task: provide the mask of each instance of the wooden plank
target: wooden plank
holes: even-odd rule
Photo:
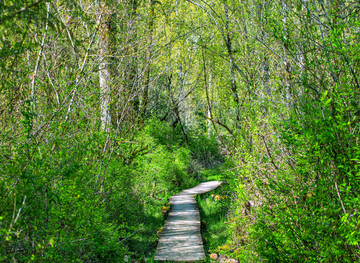
[[[155,256],[155,261],[191,262],[205,260],[205,254],[202,241],[200,229],[200,215],[194,195],[208,192],[218,187],[222,183],[219,181],[212,181],[203,183],[193,188],[185,190],[170,198],[170,209],[168,217],[160,236]]]

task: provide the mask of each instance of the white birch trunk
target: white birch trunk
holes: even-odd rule
[[[109,37],[110,31],[109,33],[108,19],[110,19],[110,15],[108,13],[103,16],[105,20],[101,21],[100,44],[100,55],[99,74],[100,96],[100,111],[101,129],[104,130],[108,128],[111,120],[109,109],[110,81],[111,81],[110,77],[109,62]],[[107,11],[105,6],[105,12]]]
[[[100,55],[100,58],[102,61],[99,66],[99,73],[100,95],[100,102],[101,110],[100,114],[101,124],[102,130],[105,130],[109,125],[111,118],[110,120],[109,107],[109,95],[110,89],[109,85],[110,79],[110,74],[109,69],[107,63],[107,58],[103,56]]]

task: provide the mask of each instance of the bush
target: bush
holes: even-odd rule
[[[204,135],[198,136],[192,136],[190,142],[189,147],[194,159],[198,162],[204,167],[207,168],[214,167],[224,161],[224,160],[220,153],[220,146],[217,140],[215,135],[210,136]]]

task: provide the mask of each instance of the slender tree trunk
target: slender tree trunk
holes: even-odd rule
[[[149,98],[148,99],[149,95],[150,75],[151,62],[153,38],[154,18],[154,14],[155,0],[149,0],[150,10],[149,16],[148,33],[149,35],[148,40],[148,44],[146,52],[146,64],[145,79],[143,97],[141,109],[141,114],[143,118],[146,114],[146,110]]]
[[[291,98],[290,89],[290,79],[289,81],[290,75],[290,64],[288,60],[288,56],[289,50],[288,51],[289,35],[287,25],[287,19],[288,9],[286,0],[282,0],[281,5],[282,3],[283,21],[283,25],[284,31],[285,41],[283,45],[284,55],[284,61],[285,71],[284,80],[286,105],[289,110],[290,106],[290,102]]]
[[[35,106],[36,107],[35,88],[35,81],[37,73],[41,58],[41,54],[42,55],[45,42],[48,29],[49,13],[50,8],[50,4],[48,2],[47,5],[47,17],[46,21],[45,32],[44,32],[40,48],[36,62],[36,63],[33,75],[31,81],[31,99]]]
[[[128,33],[129,43],[128,42],[129,47],[128,50],[130,58],[129,65],[127,69],[125,69],[126,73],[125,83],[126,91],[126,95],[130,98],[132,108],[132,112],[134,119],[136,119],[135,115],[139,113],[140,108],[139,87],[140,86],[138,82],[139,79],[138,74],[138,52],[139,52],[137,43],[138,33],[137,35],[136,19],[138,11],[137,10],[139,4],[137,0],[130,0],[130,6],[128,11],[129,21]]]
[[[103,12],[100,31],[100,52],[99,59],[100,57],[99,72],[100,96],[100,111],[101,127],[103,131],[108,128],[111,121],[110,110],[109,112],[110,92],[110,87],[111,79],[109,66],[110,62],[110,30],[111,16],[109,8],[105,4],[102,9],[102,14]]]
[[[206,114],[207,118],[206,117],[208,128],[208,134],[209,138],[211,136],[211,132],[212,130],[211,125],[215,126],[214,127],[215,132],[216,132],[216,128],[214,123],[212,123],[211,119],[213,119],[209,91],[211,88],[212,81],[211,76],[211,69],[210,71],[209,78],[209,82],[208,84],[207,72],[206,61],[205,57],[203,41],[201,37],[202,54],[203,64],[204,83],[206,94],[207,106],[207,110]]]
[[[230,30],[229,25],[230,20],[228,12],[228,7],[226,2],[224,6],[225,17],[226,21],[225,22],[226,38],[225,38],[228,55],[230,63],[230,71],[231,89],[235,104],[236,110],[236,125],[238,132],[239,132],[241,128],[240,121],[240,102],[237,91],[237,87],[235,75],[235,63],[233,55],[232,42],[230,34]]]
[[[270,86],[270,79],[269,64],[268,59],[266,53],[263,59],[262,67],[263,83],[265,90],[270,99],[272,94]],[[263,18],[264,7],[262,3],[260,3],[258,7],[257,16],[258,29],[260,32],[260,38],[262,42],[265,42],[265,37],[264,24],[265,22]]]

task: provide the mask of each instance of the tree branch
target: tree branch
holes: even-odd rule
[[[204,118],[206,118],[208,120],[212,121],[212,122],[217,124],[223,127],[235,138],[235,136],[233,132],[229,127],[218,120],[215,120],[207,116],[204,116]]]
[[[11,14],[0,19],[0,24],[1,24],[6,20],[11,18],[33,7],[35,7],[42,3],[43,1],[44,3],[44,0],[40,0],[37,2],[32,4],[25,7],[23,7],[19,10]]]

